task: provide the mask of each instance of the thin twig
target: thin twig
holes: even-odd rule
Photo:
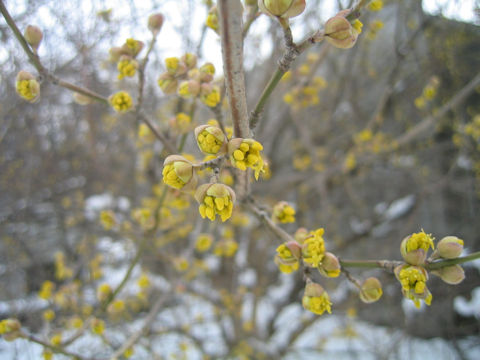
[[[156,316],[161,309],[164,303],[165,303],[167,299],[166,295],[161,297],[159,297],[152,307],[145,320],[141,328],[130,336],[119,349],[118,349],[112,354],[111,359],[114,360],[118,359],[121,356],[139,340],[144,333],[148,331],[149,328],[152,324],[156,317]]]

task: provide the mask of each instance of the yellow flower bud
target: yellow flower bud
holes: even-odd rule
[[[33,49],[37,50],[43,38],[43,33],[41,29],[39,27],[31,25],[28,25],[25,30],[24,35],[24,37],[27,42]]]
[[[260,153],[263,149],[263,147],[258,141],[251,139],[233,138],[228,143],[228,152],[230,160],[233,166],[243,171],[244,171],[248,168],[252,168],[255,172],[255,179],[258,180],[259,174],[263,171],[263,167],[264,163],[262,157]]]
[[[216,5],[209,10],[206,21],[206,26],[212,29],[216,32],[218,32],[219,28],[218,17],[218,13]]]
[[[373,0],[368,4],[367,9],[371,11],[380,11],[383,7],[383,1],[381,0]]]
[[[418,309],[420,306],[420,300],[424,300],[427,305],[431,305],[432,295],[426,285],[428,278],[428,273],[423,267],[404,264],[406,265],[401,265],[395,268],[394,271],[396,277],[402,285],[402,292],[405,298],[412,300]]]
[[[179,84],[178,91],[178,95],[186,99],[195,97],[199,94],[200,90],[200,85],[198,81],[194,80],[185,80],[187,81],[183,81]]]
[[[91,326],[92,332],[98,335],[100,335],[104,333],[105,327],[105,323],[103,320],[95,318],[91,322]]]
[[[10,318],[6,318],[8,319],[1,320],[0,323],[0,333],[6,341],[12,341],[22,336],[22,334],[20,330],[21,328],[21,323],[16,319]]]
[[[305,0],[258,0],[258,5],[260,10],[265,13],[269,15],[283,18],[287,19],[288,18],[294,17],[300,14],[304,11],[306,5]]]
[[[324,257],[325,253],[325,248],[323,236],[324,232],[323,227],[318,229],[310,232],[308,236],[304,241],[302,247],[302,257],[304,262],[306,266],[313,267],[317,268],[320,264]]]
[[[40,96],[40,85],[33,75],[31,73],[22,70],[17,74],[16,81],[16,90],[17,94],[26,100],[32,103],[36,102]]]
[[[414,265],[420,265],[424,263],[426,258],[429,247],[434,248],[433,238],[431,234],[427,234],[422,230],[421,232],[413,234],[404,238],[401,243],[400,250],[402,256],[407,263]]]
[[[170,155],[165,159],[164,163],[164,167],[162,172],[163,178],[164,183],[176,189],[181,189],[185,191],[191,190],[196,187],[197,181],[197,177],[192,163],[182,156],[178,155]]]
[[[209,250],[213,242],[213,239],[212,235],[208,234],[199,234],[196,240],[195,247],[195,249],[199,252],[205,252]]]
[[[112,290],[109,284],[106,283],[100,284],[97,289],[97,299],[101,302],[105,301],[112,293]]]
[[[133,106],[133,102],[131,97],[128,93],[124,91],[121,91],[114,94],[109,97],[109,101],[111,105],[114,109],[116,111],[122,113],[129,111],[132,107]]]
[[[136,40],[132,38],[128,38],[124,44],[121,49],[123,54],[132,56],[134,58],[138,55],[143,48],[144,47],[144,43],[142,41]]]
[[[172,94],[176,92],[177,91],[178,81],[175,77],[175,76],[167,72],[161,74],[157,82],[159,86],[165,94]]]
[[[199,186],[195,194],[195,198],[200,205],[199,208],[200,215],[204,218],[206,217],[212,221],[214,221],[217,214],[220,215],[222,222],[226,221],[227,219],[231,217],[234,201],[235,203],[236,197],[234,191],[229,187],[223,184],[216,183],[214,184],[206,184]]]
[[[181,62],[179,58],[175,57],[170,57],[165,59],[165,63],[166,69],[168,73],[175,76],[179,76],[184,74],[187,72],[187,68],[185,64]]]
[[[369,277],[363,282],[361,286],[359,295],[361,300],[366,303],[372,303],[378,301],[381,297],[383,293],[382,286],[380,282],[377,278],[373,277]]]
[[[195,54],[191,53],[187,53],[183,55],[180,60],[184,63],[189,70],[195,68],[197,63],[197,57]]]
[[[224,154],[227,149],[226,141],[227,142],[226,136],[220,128],[216,126],[203,125],[197,127],[194,131],[197,144],[199,148],[202,152],[206,154],[217,155]]]
[[[283,223],[290,223],[295,222],[295,209],[286,202],[285,201],[281,201],[276,204],[273,209],[272,215],[272,219],[276,222]]]
[[[118,65],[117,63],[117,68],[119,72],[118,79],[120,80],[124,78],[125,77],[133,77],[135,74],[138,67],[138,62],[131,57],[126,55],[122,55],[119,60]]]
[[[222,239],[216,243],[214,248],[213,253],[216,256],[226,257],[230,257],[234,256],[237,251],[238,247],[238,244],[235,240],[231,239]]]
[[[340,275],[341,269],[340,263],[337,257],[333,254],[329,252],[325,252],[324,256],[319,266],[318,265],[318,270],[320,274],[326,277],[337,277]]]
[[[456,258],[460,256],[463,250],[464,245],[464,241],[455,236],[448,236],[443,238],[438,242],[437,246],[436,255],[437,255],[445,259],[451,259]]]
[[[327,292],[323,288],[322,286],[316,283],[310,281],[307,282],[302,300],[302,304],[305,309],[314,313],[314,314],[321,315],[326,311],[331,314],[331,304],[330,299]]]
[[[206,63],[203,65],[198,69],[199,73],[199,77],[200,81],[204,82],[208,82],[212,81],[215,73],[215,68],[213,64],[211,63]]]
[[[215,107],[220,101],[220,90],[218,86],[213,85],[210,83],[205,83],[201,85],[200,94],[200,100],[206,105],[210,107]]]

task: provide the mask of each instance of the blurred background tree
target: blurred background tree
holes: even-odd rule
[[[431,276],[432,306],[418,310],[401,297],[401,289],[393,274],[377,270],[350,270],[358,278],[379,277],[385,294],[375,305],[361,304],[356,288],[342,277],[321,281],[332,301],[332,315],[316,316],[302,309],[303,273],[281,274],[274,262],[275,250],[282,241],[263,224],[262,215],[240,202],[228,222],[202,220],[193,197],[166,188],[162,181],[162,162],[170,152],[145,125],[140,112],[120,114],[101,103],[78,104],[70,92],[43,78],[40,101],[31,105],[15,94],[15,76],[21,69],[36,73],[5,21],[0,22],[0,64],[0,318],[18,317],[32,341],[0,342],[0,354],[4,359],[74,356],[81,358],[292,358],[474,358],[479,352],[478,262],[465,266],[466,280],[452,287]],[[276,203],[286,200],[295,210],[295,222],[279,225],[292,235],[300,228],[314,230],[324,226],[327,249],[343,259],[400,259],[399,244],[404,237],[423,228],[438,239],[453,234],[465,240],[467,251],[479,248],[480,144],[480,30],[476,24],[424,13],[421,1],[387,1],[380,11],[362,11],[363,31],[352,50],[339,50],[322,41],[299,57],[274,91],[253,134],[262,143],[269,170],[250,189],[261,210],[271,213]],[[40,60],[52,75],[107,96],[126,89],[157,129],[187,157],[201,161],[191,129],[212,119],[231,127],[226,100],[213,110],[202,103],[163,93],[156,83],[167,58],[193,52],[198,58],[198,66],[210,61],[216,68],[216,83],[222,84],[222,60],[218,34],[205,25],[212,1],[95,2],[9,1],[4,3],[22,32],[30,23],[40,27],[45,35],[39,50]],[[256,2],[245,1],[246,21],[253,19],[244,43],[248,108],[253,109],[284,51],[282,28],[266,15],[256,16]],[[117,65],[108,52],[133,37],[146,43],[137,60],[143,63],[153,35],[147,29],[148,16],[157,12],[164,14],[164,25],[139,77],[118,79]],[[340,10],[353,5],[348,1],[310,0],[304,13],[291,21],[295,42],[317,29]],[[219,178],[229,186],[237,180],[236,174],[226,169]],[[212,175],[205,169],[203,183]]]

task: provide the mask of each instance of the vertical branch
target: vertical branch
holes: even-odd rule
[[[245,83],[243,65],[243,34],[242,17],[243,9],[240,0],[219,0],[217,5],[219,10],[220,20],[220,29],[225,81],[233,120],[235,137],[249,137],[249,127],[245,89]]]

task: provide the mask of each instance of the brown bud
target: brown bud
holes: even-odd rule
[[[431,271],[432,274],[439,276],[442,280],[448,284],[454,285],[458,284],[464,280],[465,276],[464,270],[461,266],[457,264],[458,265],[449,266],[441,268],[440,269]]]
[[[347,49],[353,47],[357,39],[358,35],[353,28],[351,24],[344,16],[338,14],[326,22],[324,31],[326,40],[334,46],[343,49]]]
[[[366,303],[370,303],[375,302],[380,299],[383,293],[381,283],[377,278],[373,277],[369,277],[363,282],[361,286],[359,295],[361,300]]]
[[[300,14],[304,11],[306,5],[305,0],[258,0],[258,5],[260,10],[266,14],[287,19],[296,16]]]
[[[338,259],[334,254],[329,252],[325,252],[324,257],[321,263],[318,267],[320,274],[326,277],[337,277],[340,275],[341,267]]]
[[[447,259],[451,259],[456,258],[460,256],[463,250],[464,245],[464,241],[455,236],[448,236],[443,238],[438,242],[437,247],[436,253],[441,257]]]
[[[39,27],[31,25],[28,25],[25,30],[24,35],[25,39],[28,43],[33,49],[37,50],[43,38],[43,33]]]
[[[157,34],[161,29],[163,25],[164,20],[164,16],[160,13],[156,13],[149,16],[148,21],[148,27],[150,31],[154,34]]]

